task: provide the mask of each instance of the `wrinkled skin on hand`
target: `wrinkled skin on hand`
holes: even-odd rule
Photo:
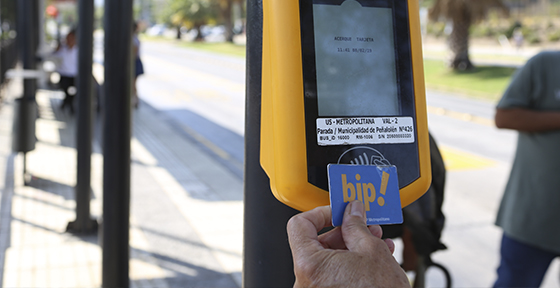
[[[331,216],[331,211],[329,206],[320,207],[297,215],[291,218],[287,226],[290,245],[293,255],[296,280],[294,287],[411,287],[407,276],[392,255],[394,251],[394,244],[390,239],[382,240],[382,228],[377,225],[366,227],[363,203],[355,201],[347,205],[342,225],[320,236],[316,235],[322,228],[330,226]]]

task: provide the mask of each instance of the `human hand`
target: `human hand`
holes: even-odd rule
[[[342,226],[318,236],[317,232],[331,224],[331,211],[329,206],[319,207],[313,210],[298,214],[291,218],[287,226],[290,245],[293,256],[296,281],[293,287],[411,287],[407,277],[392,255],[394,251],[394,244],[390,239],[382,240],[382,228],[377,225],[366,227],[364,205],[358,201],[353,201],[347,205],[344,215]]]

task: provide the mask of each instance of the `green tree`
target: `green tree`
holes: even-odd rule
[[[234,30],[233,32],[234,26],[234,21],[238,19],[234,19],[233,10],[234,5],[239,5],[240,8],[243,9],[246,0],[216,0],[220,11],[220,22],[224,25],[226,33],[225,37],[227,42],[233,42]]]
[[[233,42],[233,21],[232,12],[233,2],[236,0],[217,0],[217,3],[219,7],[220,11],[221,21],[224,23],[226,36],[225,34],[226,41],[231,42]]]
[[[437,20],[443,18],[451,22],[453,27],[448,39],[448,44],[451,51],[450,67],[456,70],[469,70],[475,68],[470,60],[469,55],[469,32],[471,25],[485,18],[490,9],[498,9],[507,15],[509,13],[507,8],[502,0],[436,0],[429,12],[429,16],[431,20]]]
[[[197,30],[198,34],[195,40],[200,41],[204,40],[201,31],[200,32],[202,26],[216,20],[216,15],[215,2],[211,0],[169,0],[166,9],[164,9],[160,19],[163,22],[177,29],[177,38],[180,39],[181,35],[180,28],[184,26]]]

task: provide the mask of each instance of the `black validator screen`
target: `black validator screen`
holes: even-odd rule
[[[407,122],[406,127],[414,127],[415,111],[414,90],[408,8],[408,0],[300,0],[300,12],[306,131],[309,182],[328,191],[327,171],[326,166],[330,164],[397,165],[399,175],[399,186],[404,187],[419,178],[418,149],[415,142],[417,131],[409,132],[410,140],[402,138],[381,139],[380,134],[371,132],[374,126],[378,129],[383,128],[380,120],[393,122]],[[337,121],[344,123],[356,123],[349,126],[328,125]],[[339,131],[350,134],[342,137]]]

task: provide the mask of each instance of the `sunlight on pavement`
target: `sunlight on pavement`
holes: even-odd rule
[[[496,163],[492,160],[469,153],[451,148],[444,146],[440,146],[439,148],[445,163],[445,166],[448,171],[465,170],[474,170],[481,169],[494,166]]]

